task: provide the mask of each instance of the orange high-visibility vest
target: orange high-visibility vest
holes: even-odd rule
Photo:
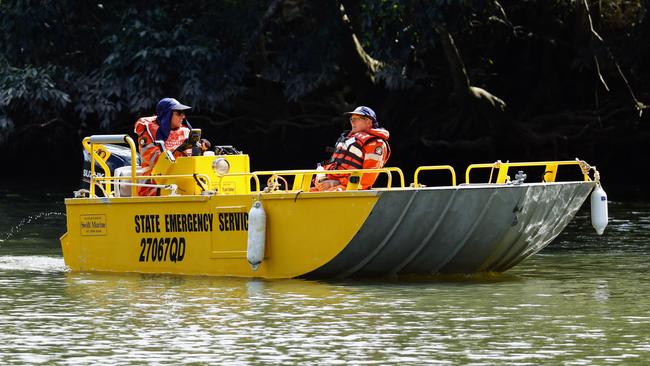
[[[159,147],[154,144],[156,134],[159,127],[155,116],[143,117],[136,121],[134,131],[138,136],[137,140],[138,144],[139,152],[141,156],[141,165],[144,170],[143,175],[150,175],[153,167],[157,161],[161,153]],[[168,137],[164,142],[164,146],[166,150],[173,151],[178,147],[189,137],[190,129],[185,126],[182,126],[176,130],[171,130]],[[157,189],[149,187],[138,187],[138,195],[143,195],[148,196],[157,195]],[[191,149],[175,152],[173,156],[177,157],[191,155]],[[153,183],[153,180],[148,181]]]
[[[336,144],[336,149],[329,161],[324,166],[325,170],[369,169],[378,168],[382,168],[386,163],[390,156],[390,147],[387,141],[389,137],[389,132],[382,128],[374,128],[366,131],[358,132],[353,134],[347,133],[342,134]],[[326,179],[335,179],[341,182],[336,190],[344,190],[348,183],[349,174],[344,174],[328,173]],[[371,188],[377,178],[378,173],[368,173],[363,175],[360,184],[361,189],[367,189]]]

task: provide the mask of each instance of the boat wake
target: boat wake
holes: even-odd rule
[[[52,272],[66,272],[70,269],[65,265],[63,258],[58,257],[40,256],[0,256],[0,271],[4,271],[8,270],[13,271],[31,271],[51,273]]]

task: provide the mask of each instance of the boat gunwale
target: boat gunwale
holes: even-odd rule
[[[322,192],[293,191],[253,192],[245,194],[221,195],[217,194],[213,195],[193,195],[159,196],[117,197],[95,197],[65,198],[65,204],[110,204],[147,203],[182,202],[205,202],[214,197],[257,197],[263,200],[285,199],[310,198],[351,197],[374,196],[388,192],[395,191],[395,192],[433,190],[451,190],[482,189],[489,188],[496,189],[517,188],[533,186],[546,186],[580,184],[597,184],[593,181],[565,181],[561,182],[538,182],[515,184],[473,183],[465,183],[454,186],[418,187],[375,188],[368,190]]]

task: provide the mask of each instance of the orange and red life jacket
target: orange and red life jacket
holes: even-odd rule
[[[134,131],[138,136],[138,143],[139,149],[142,159],[142,167],[149,171],[155,165],[160,153],[159,147],[154,144],[155,139],[159,126],[154,115],[150,117],[143,117],[137,120],[135,126]],[[182,126],[176,130],[171,130],[168,137],[164,142],[164,147],[166,150],[173,151],[185,141],[189,137],[190,131],[186,126]],[[174,156],[185,156],[191,154],[191,150],[187,150],[182,152],[176,152]]]
[[[136,121],[134,131],[138,136],[138,146],[141,157],[141,165],[144,169],[143,175],[150,175],[153,167],[157,161],[161,153],[159,147],[154,144],[156,135],[158,131],[159,125],[155,116],[143,117]],[[190,130],[187,126],[182,126],[175,130],[171,130],[166,140],[164,140],[164,147],[166,150],[173,151],[178,147],[189,137]],[[149,187],[138,187],[138,195],[156,195],[157,190]],[[177,157],[191,155],[191,149],[175,152],[173,156]]]
[[[373,128],[366,131],[354,133],[344,132],[335,144],[335,151],[330,159],[324,166],[325,170],[371,169],[376,168],[382,168],[386,163],[390,156],[390,147],[387,141],[389,137],[389,132],[382,128]],[[360,184],[362,189],[367,189],[372,187],[378,175],[377,173],[368,173],[363,175]],[[340,181],[343,188],[347,186],[349,174],[342,174],[328,173],[326,179],[336,179]]]

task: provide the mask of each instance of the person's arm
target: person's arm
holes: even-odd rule
[[[372,140],[363,146],[364,156],[363,169],[377,169],[383,167],[388,153],[386,143],[382,140]],[[372,187],[377,178],[379,173],[364,173],[360,182],[361,189],[368,189]]]
[[[177,135],[174,140],[170,142],[170,146],[168,148],[174,155],[175,158],[186,156],[192,156],[192,150],[191,146],[186,149],[180,150],[177,149],[183,145],[188,139],[190,135],[190,131],[188,127],[183,126],[178,129],[176,133]]]
[[[137,120],[134,127],[134,132],[138,135],[137,144],[139,152],[141,156],[141,165],[144,169],[144,174],[148,174],[149,172],[155,164],[160,154],[160,150],[158,146],[155,145],[153,137],[148,127],[149,124],[154,122],[156,117],[152,116],[150,117],[143,117]]]
[[[315,183],[315,187],[317,191],[329,191],[338,190],[340,191],[345,190],[345,186],[341,184],[340,180],[335,180],[327,179],[325,180],[319,181]]]

